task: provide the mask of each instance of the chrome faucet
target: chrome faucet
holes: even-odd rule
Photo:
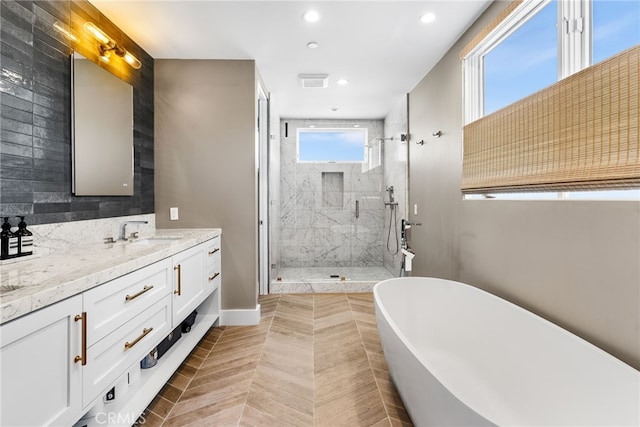
[[[119,240],[125,241],[128,240],[126,236],[126,226],[129,224],[146,224],[149,222],[147,221],[126,221],[120,225]]]

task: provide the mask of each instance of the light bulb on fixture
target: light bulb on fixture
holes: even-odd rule
[[[56,21],[53,25],[54,29],[61,33],[64,37],[73,42],[77,42],[78,41],[78,37],[73,30],[71,30],[68,26],[64,24],[59,21]]]
[[[139,60],[125,49],[119,45],[105,33],[94,24],[91,22],[86,22],[83,27],[91,35],[100,43],[99,46],[100,59],[106,62],[109,62],[109,58],[112,51],[119,57],[123,58],[129,65],[135,69],[140,69],[142,64]]]
[[[115,42],[109,37],[100,29],[96,25],[91,22],[86,22],[83,26],[83,28],[102,44],[106,45],[111,47],[115,45]]]
[[[346,85],[350,82],[346,79],[343,78],[337,81],[338,86],[339,85]]]
[[[123,59],[130,65],[135,69],[140,69],[142,64],[141,63],[137,58],[127,51],[126,50]]]

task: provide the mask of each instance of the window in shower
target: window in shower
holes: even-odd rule
[[[365,151],[367,139],[367,129],[326,129],[304,128],[297,131],[297,162],[348,163],[361,163],[366,161]]]

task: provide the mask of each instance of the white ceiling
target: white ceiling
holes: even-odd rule
[[[435,64],[492,0],[392,1],[342,1],[332,0],[246,1],[89,0],[103,13],[124,31],[154,58],[207,59],[254,59],[282,118],[383,118],[401,97],[412,89]],[[299,73],[329,74],[329,87],[325,89],[298,87],[297,77]],[[321,14],[321,20],[311,24],[302,19],[302,14],[313,8]],[[419,18],[427,12],[436,14],[435,22],[422,24]],[[340,86],[335,83],[341,78],[349,79],[349,85]],[[320,44],[317,49],[306,48],[312,40]]]

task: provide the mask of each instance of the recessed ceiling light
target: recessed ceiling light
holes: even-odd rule
[[[436,17],[435,16],[433,13],[425,13],[425,14],[421,16],[420,21],[423,23],[430,23],[434,21]]]
[[[317,42],[309,42],[307,45],[307,47],[311,49],[315,49],[319,46]]]
[[[355,128],[359,128],[361,126],[357,124],[356,124],[352,126]]]
[[[313,10],[307,12],[303,15],[303,19],[307,21],[308,22],[315,22],[319,21],[320,17],[319,13]]]
[[[343,79],[338,80],[337,83],[337,84],[342,85],[346,85],[350,82],[348,80],[343,78]]]

